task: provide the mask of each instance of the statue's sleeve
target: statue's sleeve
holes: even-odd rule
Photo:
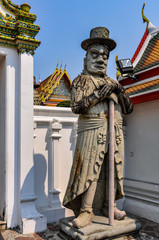
[[[121,84],[118,84],[118,91],[117,89],[118,93],[118,95],[120,106],[121,104],[123,114],[128,114],[132,112],[133,110],[133,104],[130,98],[126,92],[125,91],[125,90]]]
[[[76,114],[79,114],[86,113],[89,107],[92,106],[98,102],[98,95],[96,95],[96,91],[91,90],[91,85],[90,78],[86,76],[82,76],[80,75],[73,81],[71,89],[71,107],[72,111]]]

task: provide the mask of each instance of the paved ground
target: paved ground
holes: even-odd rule
[[[19,233],[15,230],[2,230],[0,234],[0,240],[59,240],[61,239],[57,236],[58,232],[58,229],[57,229],[55,224],[48,224],[48,229],[44,232],[36,234],[31,234],[23,235]],[[141,224],[142,224],[142,228],[138,234],[132,234],[124,237],[120,237],[115,240],[159,240],[159,224],[151,221],[146,220],[146,219],[135,217],[138,218]]]

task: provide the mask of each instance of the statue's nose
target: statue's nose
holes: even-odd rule
[[[98,59],[97,62],[99,64],[103,64],[104,62],[102,58],[100,59]]]
[[[97,63],[102,64],[104,63],[103,57],[101,56],[99,56],[97,60]]]

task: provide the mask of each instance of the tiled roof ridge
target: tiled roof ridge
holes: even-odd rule
[[[56,69],[53,73],[48,79],[46,82],[46,79],[41,83],[40,96],[41,97],[45,94],[47,90],[46,90],[48,86],[49,85],[51,80],[55,77],[56,77],[56,74],[58,74],[59,70]]]
[[[149,33],[148,29],[146,27],[146,30],[137,48],[131,60],[132,64],[134,62],[140,51],[143,45],[144,44],[147,37]]]
[[[56,70],[54,72],[43,87],[40,89],[42,90],[40,94],[40,99],[41,97],[42,102],[45,102],[50,96],[53,92],[55,88],[56,88],[60,81],[63,76],[66,75],[67,78],[70,85],[71,85],[71,80],[67,72],[66,68],[66,66],[62,72],[62,69],[58,70],[58,68],[56,68]]]
[[[149,55],[152,51],[154,46],[155,46],[156,40],[158,40],[159,38],[159,32],[152,38],[151,38],[147,46],[140,59],[136,65],[134,71],[135,69],[135,73],[142,69],[142,70],[146,69],[155,65],[158,65],[159,63],[159,61],[155,61],[154,63],[148,64],[146,66],[142,67],[142,66]]]
[[[159,89],[159,79],[157,79],[144,83],[130,87],[127,89],[126,90],[126,91],[130,96],[135,94],[144,92],[148,90]]]
[[[50,81],[49,86],[46,86],[45,91],[42,92],[41,99],[43,102],[47,100],[51,94],[53,90],[52,89],[52,88],[56,83],[61,75],[62,75],[62,71],[58,70],[57,74],[53,74],[55,75],[50,79],[53,81]]]

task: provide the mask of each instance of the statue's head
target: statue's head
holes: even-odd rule
[[[90,38],[85,40],[81,43],[81,47],[88,52],[86,52],[86,57],[84,60],[84,69],[88,71],[90,74],[97,75],[101,75],[106,74],[107,64],[109,56],[109,52],[113,50],[116,46],[116,45],[115,41],[109,38],[109,31],[107,28],[103,27],[95,27],[97,28],[93,28],[90,33]]]
[[[106,74],[107,64],[109,55],[109,51],[107,47],[108,46],[97,44],[93,44],[95,45],[91,45],[87,50],[85,64],[87,65],[85,66],[88,72],[93,75],[102,75]]]

